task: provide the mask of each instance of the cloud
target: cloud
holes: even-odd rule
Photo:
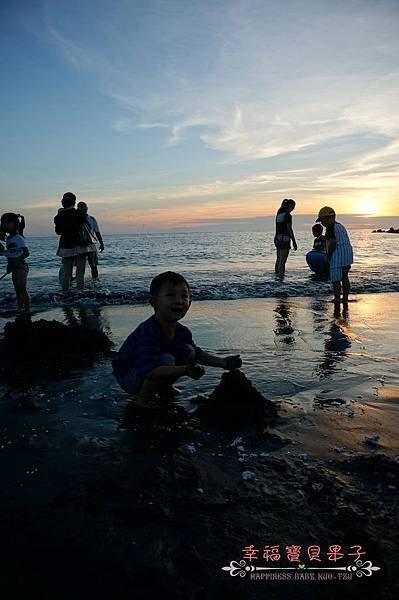
[[[126,132],[130,130],[131,130],[134,125],[133,119],[129,118],[120,118],[122,119],[117,119],[112,122],[112,126],[115,131],[120,132]]]
[[[45,3],[46,34],[71,64],[92,74],[100,89],[133,115],[116,121],[116,129],[123,131],[135,120],[136,126],[169,128],[168,144],[180,143],[187,131],[198,128],[198,137],[211,148],[239,161],[266,158],[300,150],[327,140],[354,133],[377,132],[388,136],[397,134],[399,127],[397,106],[399,100],[397,62],[399,55],[399,41],[397,36],[398,12],[394,3],[386,1],[375,7],[370,3],[348,2],[332,9],[328,2],[309,2],[299,6],[294,0],[283,3],[235,0],[214,5],[210,2],[185,5],[178,1],[166,3],[154,1],[145,6],[123,2],[116,9],[104,2],[61,1]]]

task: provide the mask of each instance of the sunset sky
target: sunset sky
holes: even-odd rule
[[[0,209],[25,213],[32,233],[49,233],[63,192],[72,191],[88,203],[106,232],[124,232],[224,224],[232,220],[247,220],[273,215],[284,196],[297,199],[297,214],[315,214],[321,205],[333,205],[340,214],[399,215],[399,2],[395,0],[301,0],[59,0],[3,0],[0,9],[1,88]]]

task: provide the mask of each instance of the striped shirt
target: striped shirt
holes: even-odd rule
[[[335,221],[326,227],[326,239],[329,240],[335,239],[336,243],[336,247],[330,259],[330,267],[331,269],[349,266],[353,264],[353,251],[346,228],[340,223]]]
[[[126,339],[112,363],[114,376],[118,380],[134,368],[141,383],[145,380],[145,375],[163,364],[161,354],[171,354],[175,359],[175,365],[184,364],[191,350],[186,345],[192,346],[196,350],[199,348],[194,344],[191,332],[188,328],[178,323],[176,324],[175,337],[171,340],[165,335],[155,315],[154,315],[139,325]]]

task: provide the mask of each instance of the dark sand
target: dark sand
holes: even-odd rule
[[[243,353],[243,371],[257,389],[280,409],[276,423],[261,428],[250,422],[227,429],[177,409],[150,426],[126,409],[128,397],[115,386],[107,356],[91,367],[71,365],[51,378],[47,364],[21,367],[18,377],[2,387],[0,399],[0,428],[2,588],[5,598],[158,598],[164,596],[178,599],[221,598],[357,598],[360,594],[387,599],[397,597],[398,517],[398,414],[399,382],[397,356],[399,329],[395,294],[364,296],[350,306],[350,320],[334,322],[330,303],[305,299],[196,303],[186,323],[193,329],[197,343],[220,353]],[[78,310],[52,311],[34,317],[65,320],[101,330],[111,335],[117,345],[149,312],[147,307],[110,307],[102,309],[85,306]],[[337,579],[341,571],[331,572],[336,579],[306,581],[316,563],[309,561],[305,550],[312,545],[321,546],[322,567],[354,565],[353,556],[332,563],[325,554],[336,543],[347,553],[351,545],[361,545],[367,554],[362,558],[381,568],[368,577],[345,571],[346,579]],[[245,565],[260,567],[295,567],[295,571],[281,571],[293,580],[251,579],[251,571],[234,577],[221,568],[243,558],[242,548],[252,544],[259,550],[259,558]],[[201,382],[182,381],[183,397],[197,392],[211,392],[222,374],[211,369]],[[278,563],[266,562],[262,557],[264,545],[279,545],[282,556]],[[300,568],[286,559],[285,546],[302,545]],[[377,444],[365,444],[365,437],[380,436]]]

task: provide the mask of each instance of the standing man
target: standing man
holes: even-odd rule
[[[80,211],[75,209],[76,195],[70,192],[66,192],[63,196],[61,201],[62,207],[54,218],[55,230],[56,234],[60,236],[57,254],[62,258],[63,268],[61,280],[63,292],[68,293],[72,276],[73,265],[76,264],[76,272],[77,288],[81,291],[84,287],[84,278],[86,259],[88,247],[82,245],[80,233],[80,229],[82,225],[86,220],[85,216]]]
[[[340,223],[336,221],[336,214],[333,208],[326,206],[320,209],[316,222],[321,222],[326,228],[326,232],[325,237],[327,241],[327,255],[330,265],[330,281],[332,282],[334,293],[334,304],[335,308],[334,312],[335,316],[340,316],[341,289],[344,312],[348,309],[348,300],[350,285],[348,274],[353,262],[353,250],[346,228]]]
[[[85,215],[87,220],[94,235],[100,243],[99,249],[100,253],[104,251],[104,245],[101,233],[96,218],[88,214],[88,206],[84,201],[80,201],[77,206],[80,211]],[[92,278],[97,280],[98,276],[98,255],[96,245],[92,244],[89,248],[88,258],[88,262],[91,269]]]

